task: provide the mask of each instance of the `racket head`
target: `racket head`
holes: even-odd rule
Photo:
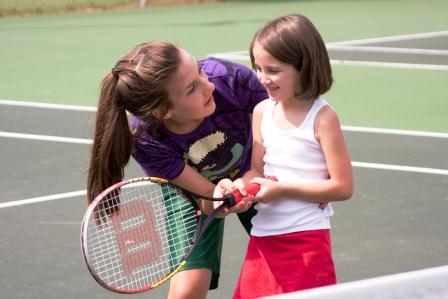
[[[186,261],[200,230],[199,210],[192,197],[181,189],[163,179],[148,177],[127,180],[116,184],[103,192],[89,205],[84,216],[81,227],[81,245],[83,256],[89,271],[98,283],[105,288],[114,292],[129,294],[144,292],[154,288],[169,280],[172,276],[181,270]]]

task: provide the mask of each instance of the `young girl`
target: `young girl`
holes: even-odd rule
[[[253,121],[253,142],[251,170],[233,184],[244,193],[244,185],[250,182],[262,184],[261,190],[252,200],[256,203],[257,214],[252,219],[253,225],[245,259],[233,298],[251,298],[312,288],[337,283],[331,250],[330,230],[330,216],[334,213],[329,202],[350,199],[353,191],[353,180],[351,164],[337,115],[321,96],[330,89],[333,82],[330,63],[324,42],[313,24],[305,16],[294,14],[280,17],[268,23],[257,32],[250,46],[251,61],[259,80],[268,91],[269,97],[255,107]],[[260,178],[274,175],[278,181]]]
[[[88,179],[88,200],[89,204],[103,189],[123,179],[124,168],[132,155],[142,168],[146,175],[167,178],[180,186],[200,194],[211,195],[215,182],[223,178],[236,179],[249,169],[252,145],[251,116],[254,106],[267,97],[267,93],[252,71],[245,66],[218,59],[208,58],[199,62],[186,51],[170,43],[152,42],[139,45],[121,58],[103,80],[96,118],[96,126]],[[224,220],[218,219],[212,223],[201,239],[183,271],[172,277],[168,298],[205,298],[208,290],[216,288],[218,283]],[[238,215],[249,231],[252,211]],[[234,211],[244,211],[249,207],[242,202]],[[131,127],[128,122],[127,111],[132,115]]]

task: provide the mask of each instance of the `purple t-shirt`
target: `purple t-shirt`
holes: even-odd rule
[[[226,177],[234,179],[240,176],[250,168],[250,161],[252,144],[251,123],[251,115],[256,104],[268,97],[267,93],[254,74],[250,69],[243,65],[215,58],[207,58],[198,63],[215,87],[213,95],[216,103],[216,109],[213,114],[206,118],[198,128],[187,134],[176,134],[170,131],[162,125],[159,130],[159,134],[152,136],[147,133],[141,135],[136,144],[133,156],[143,169],[146,175],[172,179],[180,175],[186,163],[192,167],[208,180],[215,182]],[[143,123],[135,118],[131,121],[132,127],[142,127]]]

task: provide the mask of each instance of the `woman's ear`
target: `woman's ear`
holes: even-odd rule
[[[157,107],[152,111],[152,115],[156,118],[160,120],[164,119],[168,119],[172,117],[171,116],[172,114],[170,109],[163,108],[159,107]]]
[[[166,120],[166,119],[170,119],[172,116],[172,114],[171,109],[169,109],[164,113],[165,114],[161,117]]]

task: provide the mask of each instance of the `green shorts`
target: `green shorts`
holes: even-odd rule
[[[212,277],[209,289],[216,289],[218,286],[220,271],[221,257],[224,229],[224,219],[214,219],[209,225],[196,246],[182,270],[182,271],[187,270],[201,268],[211,269],[212,273]],[[206,220],[206,215],[201,215],[201,221]]]
[[[221,258],[224,230],[224,219],[214,219],[203,234],[199,242],[194,249],[187,262],[181,271],[202,268],[210,269],[213,272],[209,289],[212,290],[218,287],[220,272]],[[239,213],[238,216],[247,233],[249,234],[251,227],[251,218],[256,214],[256,210],[252,206],[249,210],[243,213]],[[201,221],[205,220],[207,216],[202,214]]]
[[[246,231],[246,232],[250,237],[250,233],[252,226],[251,219],[256,215],[257,211],[254,207],[255,205],[254,203],[246,212],[240,213],[237,214],[237,215],[241,223]]]

